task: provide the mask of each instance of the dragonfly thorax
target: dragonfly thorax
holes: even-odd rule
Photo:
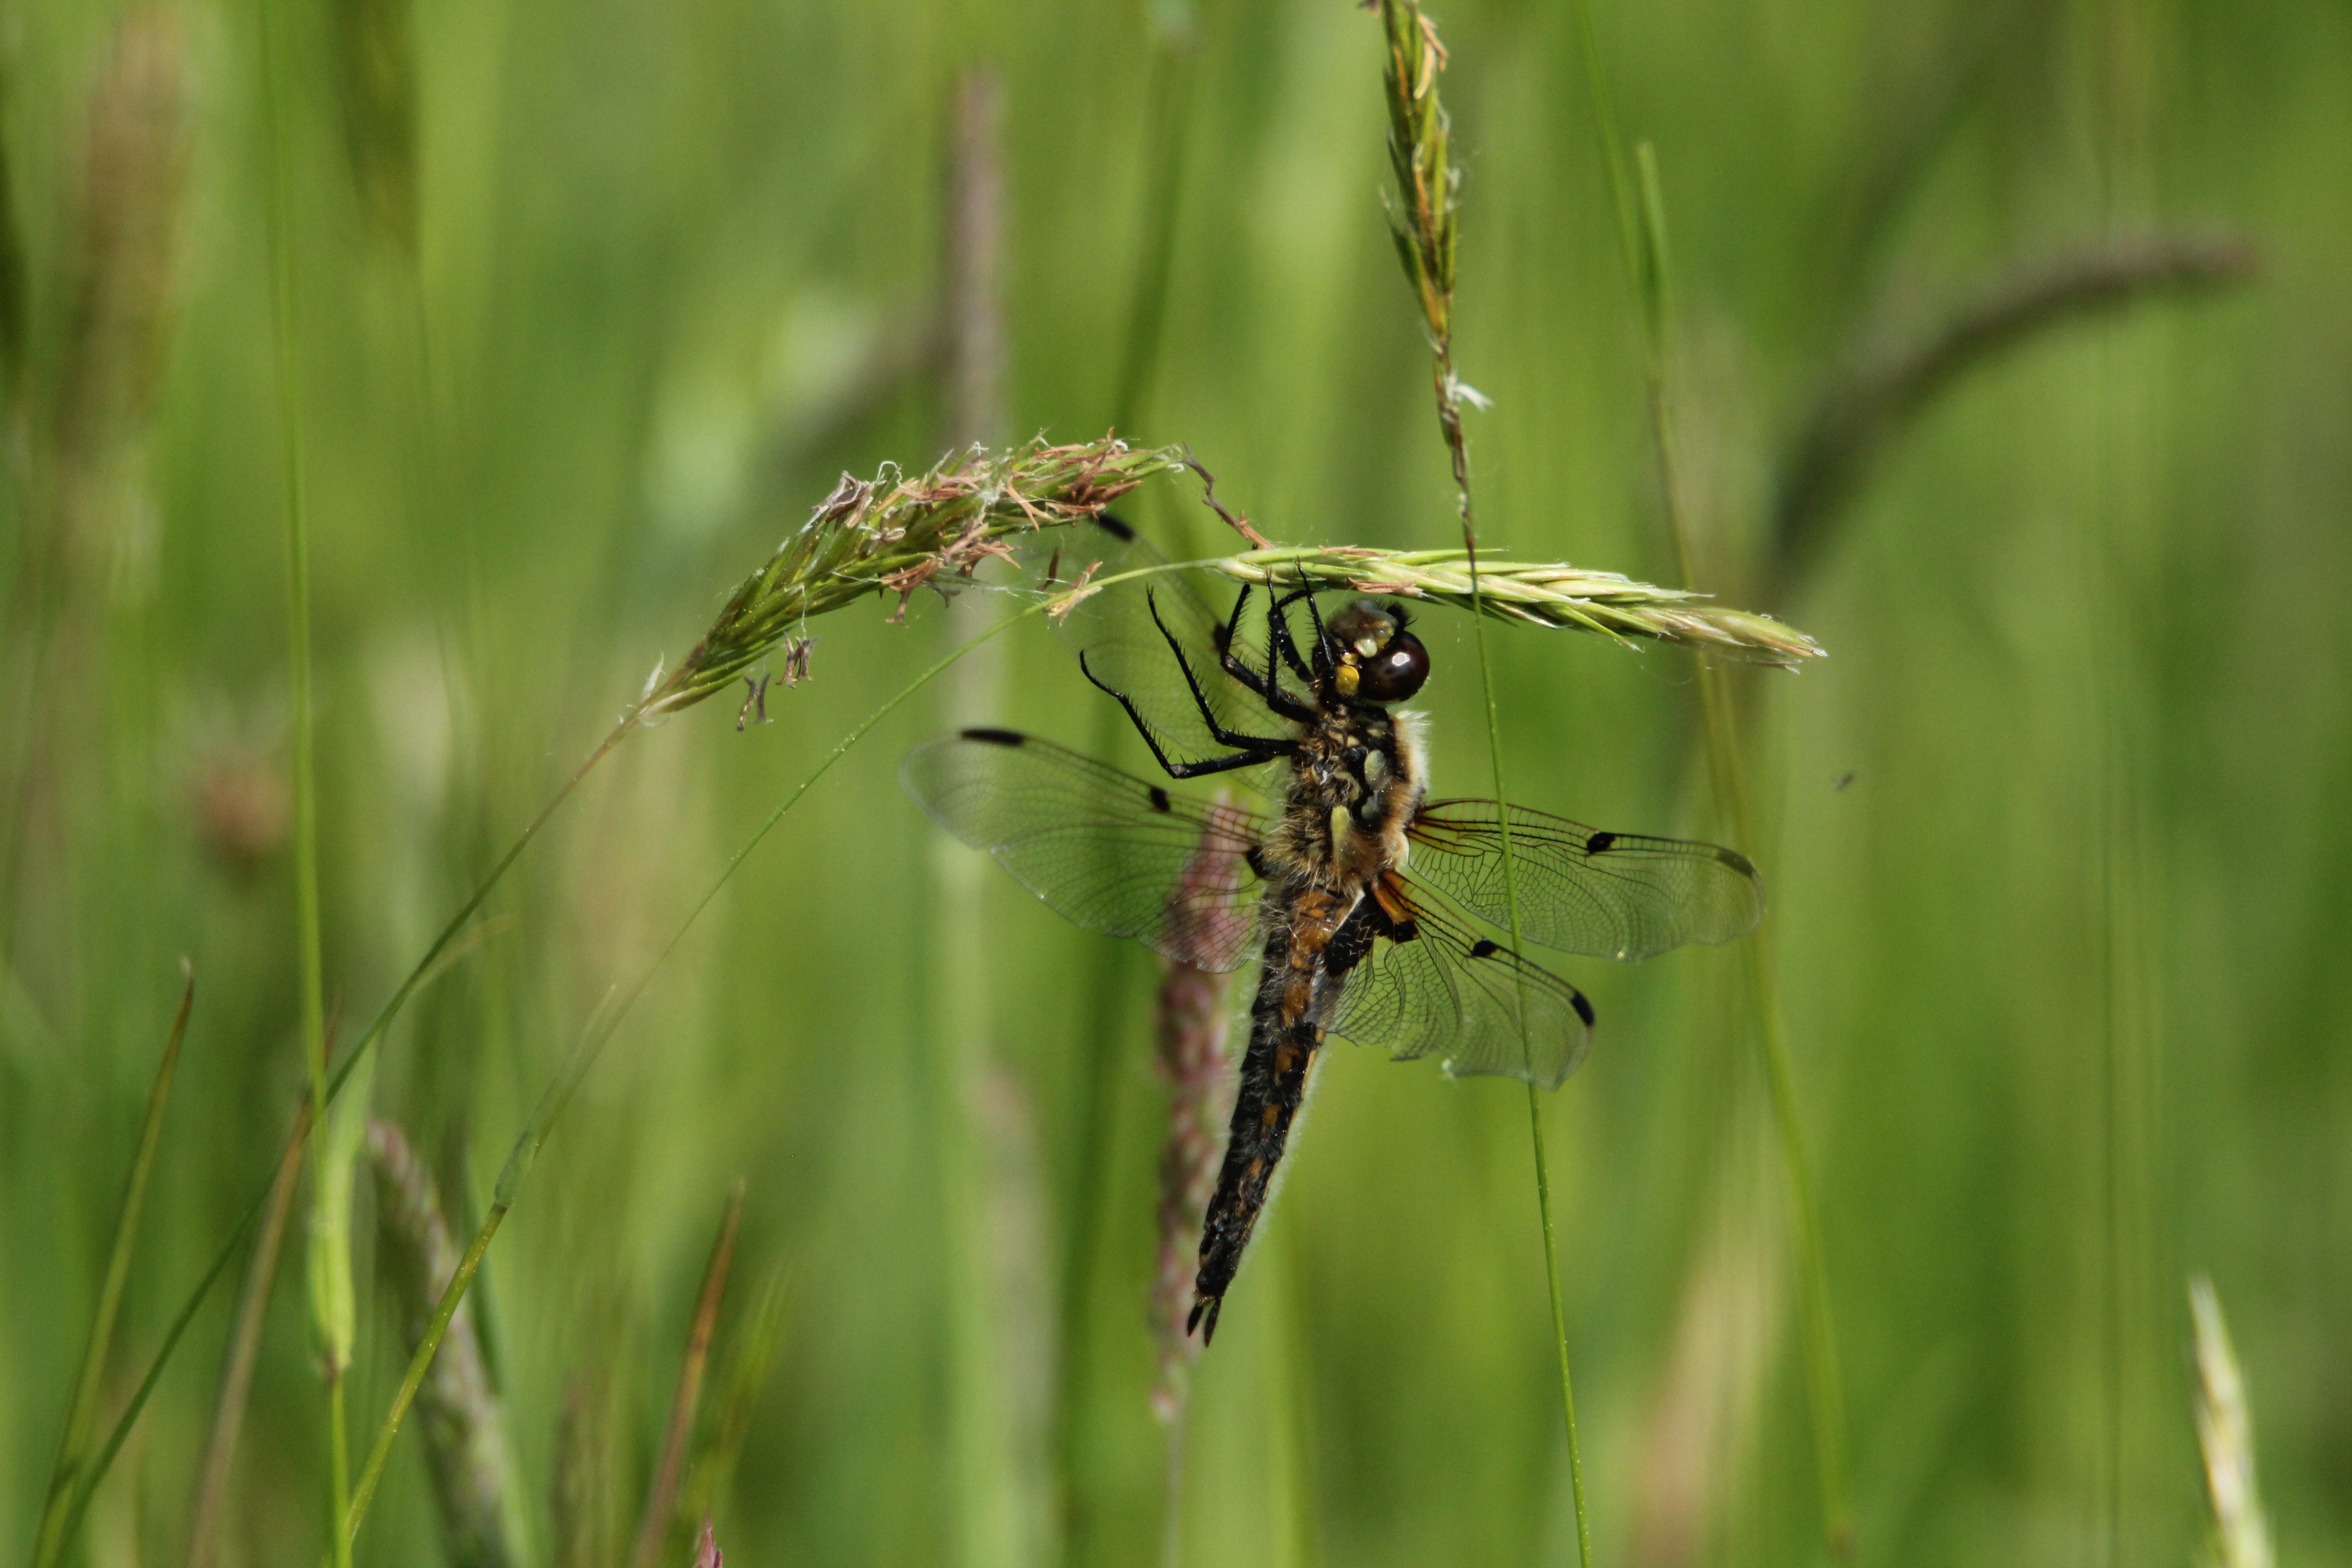
[[[1407,853],[1406,832],[1426,792],[1418,714],[1351,702],[1303,725],[1297,753],[1291,758],[1275,859],[1301,879],[1319,885],[1360,890],[1384,871],[1402,866]]]

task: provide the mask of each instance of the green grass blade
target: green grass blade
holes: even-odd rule
[[[61,1560],[90,1492],[112,1455],[113,1445],[105,1447],[100,1464],[85,1466],[84,1458],[142,1215],[147,1190],[193,1004],[194,979],[191,969],[152,1085],[139,1142],[117,1221],[110,1258],[76,1384],[75,1393],[50,1477],[32,1561],[36,1568],[49,1568]]]
[[[600,1009],[546,1090],[502,1169],[489,1210],[443,1296],[377,1433],[354,1488],[342,1535],[354,1541],[378,1485],[392,1446],[455,1313],[541,1148],[586,1074],[621,1023],[710,903],[777,824],[824,775],[876,726],[950,666],[1010,626],[1046,609],[1050,601],[1039,601],[990,626],[924,669],[839,741],[811,773],[781,801],[730,858],[672,935],[625,993]],[[1182,568],[1153,567],[1104,580],[1102,586],[1125,579]]]
[[[259,1352],[261,1334],[307,1142],[310,1111],[307,1098],[301,1104],[268,1194],[267,1215],[235,1313],[229,1344],[191,1509],[185,1547],[184,1568],[212,1568],[227,1487]]]
[[[287,619],[290,690],[291,803],[301,1053],[310,1082],[313,1125],[329,1128],[322,955],[320,935],[312,670],[297,254],[293,228],[292,116],[288,101],[282,15],[287,0],[257,0],[256,14],[269,175],[267,190],[270,310],[278,411],[286,534]],[[327,1152],[335,1139],[325,1135],[311,1141],[313,1279],[348,1275],[347,1203],[334,1203]],[[349,1346],[338,1342],[339,1322],[330,1322],[323,1371],[327,1386],[331,1531],[345,1507],[348,1458],[342,1374]],[[336,1552],[337,1568],[349,1568],[348,1554]]]
[[[1413,0],[1383,0],[1380,8],[1388,48],[1384,85],[1389,108],[1391,160],[1398,183],[1397,249],[1408,280],[1420,299],[1433,349],[1433,380],[1439,424],[1455,482],[1494,793],[1498,801],[1508,800],[1497,703],[1486,632],[1486,597],[1480,569],[1467,443],[1461,418],[1462,388],[1454,363],[1451,310],[1457,275],[1454,200],[1461,174],[1449,159],[1449,122],[1435,85],[1445,58],[1433,28]],[[1528,1087],[1533,1163],[1581,1564],[1591,1568],[1591,1545],[1539,1100],[1532,1082]],[[1524,949],[1517,873],[1507,810],[1497,812],[1499,852],[1512,948]],[[1519,1009],[1524,1040],[1524,996]]]
[[[632,1568],[656,1568],[677,1516],[679,1497],[720,1308],[732,1267],[744,1205],[744,1182],[739,1177],[730,1188],[719,1231],[708,1260],[663,1441],[659,1468],[646,1500],[630,1563]]]
[[[1849,1457],[1840,1364],[1817,1205],[1796,1097],[1770,918],[1742,942],[1783,1175],[1802,1297],[1801,1338],[1823,1538],[1832,1561],[1849,1561],[1853,1550]],[[1648,355],[1649,403],[1666,517],[1681,577],[1686,586],[1696,580],[1696,562],[1668,382],[1672,325],[1665,212],[1654,148],[1644,141],[1635,152],[1639,186],[1636,286]],[[1697,658],[1702,712],[1713,794],[1734,847],[1753,857],[1758,838],[1726,671],[1714,658],[1702,653]]]

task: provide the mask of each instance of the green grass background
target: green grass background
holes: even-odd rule
[[[2185,1563],[2202,1513],[2182,1284],[2210,1270],[2248,1363],[2267,1500],[2295,1563],[2352,1560],[2352,26],[2340,6],[2103,0],[2071,6],[1688,0],[1597,18],[1627,137],[1656,142],[1670,216],[1702,584],[1747,605],[1759,519],[1810,398],[1866,322],[1929,323],[2011,265],[2150,228],[2242,232],[2263,257],[2252,286],[2053,331],[1965,381],[1891,446],[1816,571],[1755,605],[1816,636],[1832,658],[1793,677],[1751,678],[1769,889],[1818,1187],[1851,1424],[1863,1563]],[[289,7],[289,132],[312,536],[327,988],[349,1037],[647,672],[697,634],[839,470],[929,463],[941,445],[938,376],[918,351],[938,306],[949,104],[975,65],[1003,81],[1010,434],[1098,435],[1111,418],[1152,202],[1174,202],[1161,354],[1132,436],[1187,443],[1270,536],[1431,547],[1456,537],[1424,348],[1385,234],[1375,21],[1336,0],[1204,5],[1188,46],[1141,5],[341,0]],[[744,1563],[1145,1563],[1160,1550],[1163,1461],[1143,1321],[1162,1093],[1149,1071],[1150,964],[1121,953],[1106,1118],[1087,1101],[1085,1000],[1101,943],[990,874],[984,988],[950,980],[937,914],[944,854],[894,781],[898,755],[943,723],[937,693],[898,713],[814,790],[696,929],[559,1130],[483,1277],[536,1563],[550,1550],[547,1499],[567,1388],[609,1386],[615,1415],[611,1509],[634,1524],[712,1228],[739,1173],[749,1184],[739,1300],[769,1268],[790,1278],[783,1339],[719,1533]],[[260,802],[286,768],[284,563],[254,10],[189,5],[163,54],[184,93],[186,158],[160,321],[117,341],[89,329],[91,100],[131,13],[54,0],[11,12],[0,39],[23,365],[10,409],[5,972],[0,974],[0,1541],[29,1543],[137,1131],[178,960],[200,988],[104,1413],[110,1419],[253,1189],[301,1092],[290,856],[281,834],[225,851],[218,802]],[[1196,1379],[1181,1506],[1188,1563],[1567,1563],[1576,1556],[1519,1091],[1343,1049],[1327,1068],[1274,1217]],[[1601,1561],[1801,1563],[1819,1553],[1795,1278],[1736,957],[1570,964],[1603,1027],[1589,1066],[1546,1103],[1573,1363]],[[628,742],[494,898],[497,933],[413,1006],[386,1043],[376,1096],[476,1215],[510,1138],[604,991],[627,982],[769,805],[945,644],[935,602],[900,626],[878,601],[815,626],[814,679],[740,735],[715,702]],[[1465,188],[1457,353],[1488,546],[1669,581],[1640,358],[1570,13],[1558,5],[1458,2],[1439,16]],[[1696,765],[1696,690],[1685,655],[1526,630],[1492,637],[1512,793],[1525,803],[1632,830],[1719,832]],[[226,1537],[227,1561],[299,1563],[324,1541],[323,1403],[301,1295],[299,1226],[280,1274]],[[217,1291],[102,1491],[84,1538],[91,1563],[177,1562],[233,1288]],[[1023,1546],[1024,1473],[1092,1118],[1104,1151],[1091,1268],[1081,1284],[1069,1530]],[[365,194],[398,181],[403,143],[354,162],[339,26],[413,42],[415,264]],[[1074,744],[1105,736],[1100,701],[1038,625],[1001,643],[996,712]],[[1467,626],[1432,616],[1438,788],[1486,788]],[[437,1551],[415,1432],[404,1433],[360,1557],[428,1562]],[[364,1287],[354,1429],[363,1443],[404,1358],[382,1293]],[[106,430],[107,478],[69,526],[57,500],[76,417]],[[1160,481],[1128,510],[1149,529],[1223,547],[1187,487]],[[1173,70],[1181,188],[1153,194],[1153,73]]]

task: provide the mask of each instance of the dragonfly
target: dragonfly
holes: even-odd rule
[[[1517,952],[1507,934],[1568,953],[1636,961],[1692,942],[1721,944],[1754,928],[1764,910],[1757,871],[1744,856],[1722,846],[1594,828],[1566,818],[1488,800],[1429,798],[1425,716],[1402,708],[1426,683],[1432,660],[1403,605],[1356,596],[1326,616],[1315,588],[1244,584],[1222,618],[1180,574],[1148,574],[1088,595],[1088,578],[1121,576],[1156,553],[1108,515],[1076,546],[1058,545],[1037,576],[1077,588],[1061,627],[1087,679],[1121,708],[1170,781],[1241,774],[1268,801],[1265,811],[1187,795],[1022,731],[975,727],[919,747],[904,762],[901,782],[934,821],[1078,926],[1144,942],[1169,959],[1223,973],[1255,963],[1257,978],[1219,1181],[1204,1219],[1188,1329],[1209,1342],[1270,1193],[1327,1039],[1384,1048],[1396,1059],[1436,1058],[1451,1076],[1498,1076],[1555,1089],[1587,1055],[1595,1010],[1576,986]]]

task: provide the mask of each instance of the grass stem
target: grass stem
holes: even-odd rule
[[[1480,679],[1494,795],[1508,800],[1475,528],[1469,454],[1461,415],[1466,393],[1454,366],[1451,313],[1456,280],[1458,170],[1450,160],[1450,122],[1436,87],[1447,58],[1433,27],[1414,0],[1381,0],[1381,12],[1388,47],[1384,84],[1389,112],[1391,163],[1399,188],[1392,220],[1397,253],[1420,305],[1432,346],[1432,377],[1437,416],[1454,480]],[[1534,1168],[1581,1565],[1591,1568],[1591,1546],[1539,1100],[1531,1081],[1528,1090]],[[1507,809],[1497,813],[1499,848],[1512,947],[1523,949],[1517,870]]]
[[[744,1201],[744,1184],[739,1177],[730,1189],[719,1232],[708,1262],[665,1436],[658,1470],[646,1498],[631,1560],[631,1568],[655,1568],[674,1521],[719,1314],[732,1266]]]
[[[354,1540],[376,1489],[391,1447],[456,1311],[541,1146],[587,1072],[625,1018],[711,902],[763,839],[810,789],[874,727],[961,658],[1015,624],[1053,607],[1059,600],[1037,600],[985,628],[925,668],[845,735],[776,806],[730,858],[675,931],[625,993],[616,993],[598,1010],[550,1084],[510,1152],[495,1187],[492,1202],[439,1302],[380,1427],[354,1488],[342,1532],[347,1541]],[[1098,589],[1131,578],[1199,567],[1200,562],[1149,567],[1101,580]]]
[[[1059,1358],[1052,1432],[1055,1500],[1063,1563],[1072,1568],[1087,1561],[1090,1516],[1079,1478],[1081,1433],[1093,1364],[1087,1300],[1097,1257],[1103,1195],[1108,1182],[1118,1077],[1114,1071],[1129,957],[1118,943],[1090,944],[1085,963],[1083,1025],[1076,1068],[1076,1141],[1062,1205],[1065,1226],[1055,1342]],[[1138,244],[1129,307],[1112,401],[1111,429],[1130,433],[1140,425],[1156,382],[1170,291],[1188,129],[1185,114],[1193,51],[1188,28],[1156,27],[1144,127],[1145,179],[1139,181]],[[1163,1537],[1174,1542],[1181,1499],[1181,1455],[1172,1446],[1166,1470]],[[1105,704],[1097,710],[1095,755],[1107,753],[1123,722],[1116,709]],[[1181,1418],[1170,1424],[1169,1444],[1181,1445]]]
[[[655,718],[698,701],[724,685],[719,674],[756,661],[792,626],[858,596],[873,585],[864,574],[940,561],[929,552],[945,532],[964,528],[968,514],[988,521],[992,508],[1045,522],[1065,521],[1099,510],[1149,474],[1178,467],[1173,454],[1130,454],[1115,443],[1050,449],[1038,444],[999,463],[941,471],[876,496],[874,487],[858,488],[849,510],[878,525],[854,538],[828,505],[819,510],[835,525],[818,531],[814,560],[774,562],[737,592],[714,637],[705,637],[700,665],[691,659],[657,692],[625,715],[561,785],[452,915],[327,1081],[326,1099],[331,1100],[419,988],[438,972],[444,958],[494,889],[596,766],[623,742]],[[68,1539],[88,1498],[122,1447],[183,1337],[267,1203],[271,1186],[265,1180],[178,1311],[132,1397],[85,1478],[64,1533]],[[885,538],[902,544],[911,533],[922,546],[878,555],[859,546]],[[953,535],[960,542],[987,540],[983,529]],[[827,595],[813,603],[806,588],[822,579]],[[923,510],[942,505],[950,515],[944,523]],[[794,542],[811,544],[813,530],[803,528]],[[761,620],[757,627],[737,624],[745,614]]]
[[[1802,1292],[1802,1345],[1823,1538],[1832,1561],[1848,1562],[1853,1551],[1847,1444],[1841,1376],[1816,1198],[1796,1099],[1785,1018],[1778,989],[1773,926],[1769,919],[1741,944],[1754,1005]],[[1696,552],[1685,498],[1669,380],[1672,329],[1664,206],[1654,148],[1645,141],[1637,147],[1633,285],[1643,327],[1648,402],[1666,519],[1680,576],[1686,585],[1697,580]],[[1709,656],[1699,655],[1698,678],[1710,777],[1718,814],[1735,847],[1753,857],[1759,844],[1726,671]],[[1605,98],[1596,97],[1596,112],[1610,115]],[[1613,148],[1613,126],[1603,138]]]
[[[57,1458],[52,1469],[32,1561],[36,1568],[51,1568],[63,1559],[89,1495],[113,1452],[110,1444],[96,1466],[84,1466],[83,1452],[90,1433],[143,1212],[147,1190],[192,1006],[195,982],[190,973],[151,1089],[139,1142],[118,1217],[109,1261]]]
[[[308,1099],[303,1100],[268,1191],[266,1216],[234,1314],[232,1331],[204,1453],[186,1538],[185,1568],[210,1568],[217,1549],[220,1524],[229,1479],[258,1356],[262,1330],[306,1147],[310,1111]]]
[[[278,3],[257,0],[256,14],[268,153],[268,223],[272,337],[278,395],[286,533],[287,616],[290,693],[291,798],[301,1050],[309,1077],[312,1123],[324,1128],[328,1103],[318,858],[309,560],[299,358],[298,274],[292,209],[291,128]],[[331,1527],[348,1505],[348,1453],[341,1345],[330,1345],[327,1357],[331,1539],[341,1540]],[[311,1141],[313,1210],[320,1215],[347,1213],[347,1205],[331,1203],[325,1188],[327,1138]],[[341,1226],[320,1225],[313,1230],[312,1247],[344,1251],[346,1269],[350,1239]],[[348,1552],[335,1552],[336,1568],[349,1568]]]

